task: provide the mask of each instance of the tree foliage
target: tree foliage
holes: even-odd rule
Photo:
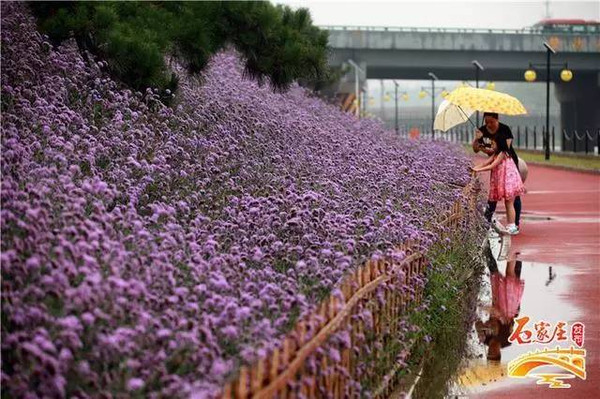
[[[184,63],[190,72],[197,73],[203,69],[212,55],[229,45],[235,47],[245,59],[245,73],[261,82],[267,81],[278,91],[286,90],[293,81],[320,82],[330,79],[332,75],[327,66],[327,33],[313,26],[309,12],[305,9],[293,10],[286,6],[275,6],[267,2],[34,2],[30,4],[42,31],[48,34],[53,43],[57,44],[73,36],[84,55],[88,52],[107,62],[113,76],[136,89],[157,88],[163,92],[176,89],[177,77],[169,70],[164,58],[176,57]]]

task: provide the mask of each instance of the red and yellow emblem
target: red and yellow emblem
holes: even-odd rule
[[[572,323],[570,340],[579,347],[572,346],[564,348],[558,346],[554,349],[537,350],[524,354],[509,362],[507,370],[510,377],[519,378],[532,377],[538,379],[537,384],[542,385],[547,384],[549,388],[559,389],[572,387],[563,380],[576,379],[586,380],[586,350],[582,348],[584,341],[584,324],[580,322]],[[535,332],[526,328],[529,317],[516,318],[516,325],[509,341],[519,344],[548,343],[555,341],[567,341],[567,322],[558,322],[552,329],[550,323],[543,321],[534,324]],[[546,366],[546,372],[534,372]],[[557,369],[563,372],[553,371]]]

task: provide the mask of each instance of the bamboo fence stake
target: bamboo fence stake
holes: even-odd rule
[[[227,383],[224,388],[223,393],[221,397],[221,399],[232,399],[232,385],[231,383]]]
[[[240,368],[240,369],[237,387],[236,388],[236,398],[244,399],[249,396],[248,387],[249,383],[248,376],[248,367],[244,366]]]

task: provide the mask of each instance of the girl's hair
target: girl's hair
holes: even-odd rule
[[[498,154],[502,152],[509,152],[509,148],[507,144],[507,140],[505,139],[498,140],[497,136],[495,136],[494,135],[493,140],[496,144],[496,149],[495,153]]]

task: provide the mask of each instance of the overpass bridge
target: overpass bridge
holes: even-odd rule
[[[362,88],[367,79],[428,79],[428,72],[433,72],[441,80],[473,80],[475,72],[471,61],[476,59],[486,68],[480,75],[481,80],[508,81],[524,81],[523,74],[530,64],[546,64],[546,50],[542,42],[547,42],[558,52],[550,58],[553,64],[567,64],[574,74],[572,82],[562,82],[559,77],[562,65],[552,65],[551,80],[556,86],[556,96],[561,106],[561,124],[564,129],[575,129],[594,128],[600,126],[600,49],[600,32],[578,34],[558,32],[548,32],[530,29],[511,30],[487,29],[409,28],[326,26],[321,28],[328,31],[331,50],[330,66],[342,66],[351,58],[365,71],[359,77]],[[354,73],[348,73],[342,80],[339,91],[354,94]],[[545,81],[545,67],[536,66],[539,81]]]

